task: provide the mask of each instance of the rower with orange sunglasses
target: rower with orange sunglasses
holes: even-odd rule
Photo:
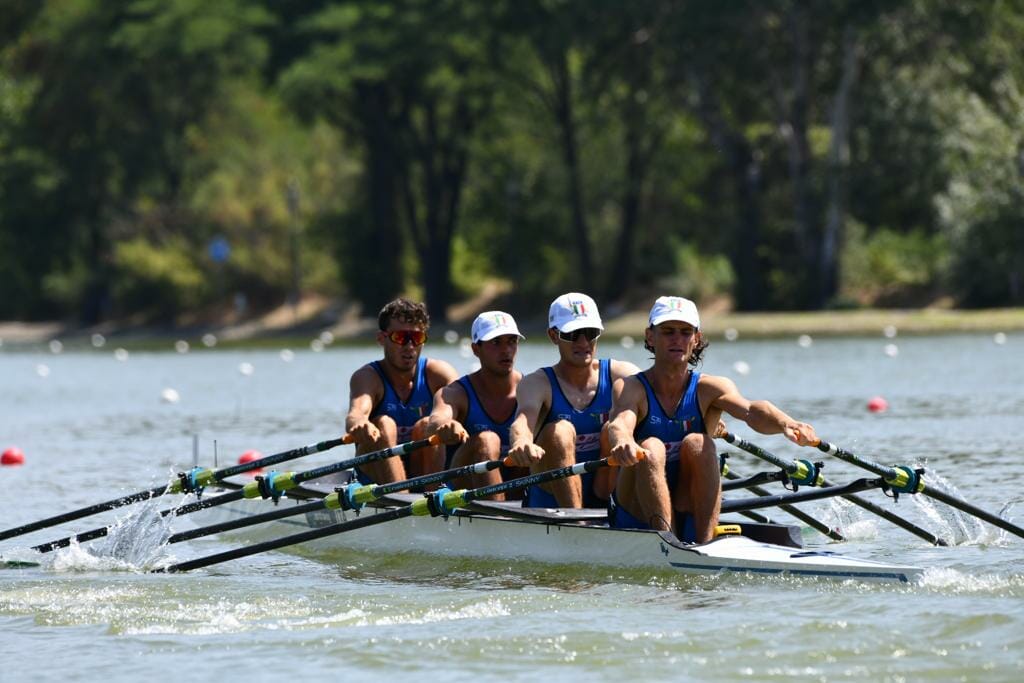
[[[430,322],[425,305],[400,298],[387,304],[378,315],[379,331],[376,339],[383,349],[383,358],[363,366],[352,375],[350,382],[350,405],[346,420],[346,431],[354,437],[358,453],[374,451],[410,441],[426,438],[428,422],[435,392],[458,378],[455,369],[447,362],[421,356]],[[444,464],[445,452],[443,445],[421,449],[401,458],[395,457],[363,465],[356,471],[361,482],[382,484],[397,481],[441,470]]]

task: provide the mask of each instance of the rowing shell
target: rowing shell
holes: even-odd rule
[[[670,533],[648,530],[608,528],[603,510],[523,509],[516,503],[475,503],[472,510],[458,510],[448,518],[412,516],[307,542],[305,547],[315,550],[353,549],[361,551],[397,553],[413,552],[462,558],[469,557],[628,568],[694,574],[748,573],[762,575],[788,575],[844,580],[914,582],[923,574],[919,568],[850,557],[828,551],[800,549],[794,527],[742,523],[743,535],[723,535],[706,544],[683,544]],[[359,511],[321,510],[223,534],[256,542],[353,519],[357,515],[377,514],[389,507],[366,507]],[[267,510],[251,501],[241,501],[202,512],[195,521],[204,525],[244,518]],[[382,499],[383,504],[406,505],[419,496],[398,494]],[[750,537],[772,537],[773,543]],[[280,504],[291,504],[286,498]]]

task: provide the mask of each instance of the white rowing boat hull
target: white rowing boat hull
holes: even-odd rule
[[[770,575],[782,574],[844,580],[913,582],[922,574],[922,569],[854,558],[831,552],[801,549],[766,543],[738,535],[721,536],[707,544],[689,545],[680,543],[670,534],[646,530],[611,529],[600,525],[531,520],[460,511],[451,517],[407,517],[307,542],[304,547],[317,550],[353,549],[363,551],[395,553],[412,552],[458,557],[470,557],[644,569],[665,573],[707,574],[737,572]],[[357,512],[320,510],[266,524],[251,526],[224,535],[230,538],[244,538],[252,542],[266,540],[353,519]],[[204,525],[250,516],[268,510],[256,501],[240,501],[195,514],[197,524]],[[376,514],[377,508],[365,507],[358,515]],[[285,498],[280,505],[292,504]]]

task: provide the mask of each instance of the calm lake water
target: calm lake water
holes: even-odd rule
[[[3,681],[136,680],[279,680],[282,676],[381,677],[399,680],[464,673],[478,680],[653,680],[675,678],[716,681],[813,680],[830,681],[1019,680],[1024,672],[1024,542],[905,496],[895,506],[876,491],[867,496],[958,544],[939,549],[858,510],[828,502],[806,504],[805,510],[842,527],[851,540],[833,545],[806,531],[804,540],[815,547],[927,567],[922,585],[890,586],[767,578],[650,576],[593,569],[414,557],[314,556],[276,551],[182,576],[146,575],[134,564],[88,554],[89,545],[52,554],[41,567],[0,570],[0,677]],[[376,355],[375,348],[298,349],[288,361],[277,351],[133,352],[119,361],[109,345],[102,349],[0,350],[0,449],[16,444],[26,452],[26,466],[0,468],[2,525],[6,528],[156,485],[192,463],[194,434],[203,466],[228,465],[249,448],[269,454],[340,435],[350,372]],[[1016,332],[997,344],[991,335],[841,339],[713,342],[703,370],[734,377],[747,397],[768,399],[814,424],[822,437],[880,462],[928,465],[931,483],[947,482],[972,503],[1021,521],[1024,418],[1024,335]],[[160,549],[142,545],[135,562],[191,558],[232,547],[213,537]],[[22,548],[115,519],[110,513],[0,543],[3,557],[19,556]],[[733,425],[734,431],[788,459],[821,455]],[[518,366],[526,371],[554,360],[550,345],[522,347]],[[426,350],[468,372],[473,362],[454,345],[432,342]],[[646,364],[643,348],[605,342],[601,353]],[[351,456],[346,446],[284,467],[303,469]],[[840,482],[865,475],[840,461],[829,460],[825,475]],[[736,453],[729,462],[742,475],[763,469],[752,456]],[[865,403],[876,394],[889,400],[889,411],[870,415]],[[177,391],[179,402],[161,401],[165,389]]]

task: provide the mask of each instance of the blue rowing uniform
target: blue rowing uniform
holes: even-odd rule
[[[397,443],[401,444],[412,440],[413,428],[416,422],[430,414],[433,404],[433,394],[427,382],[425,368],[428,359],[420,356],[417,366],[410,395],[405,401],[401,400],[381,366],[379,361],[374,361],[369,364],[379,374],[384,390],[384,395],[381,401],[375,406],[370,415],[371,419],[385,414],[395,421],[397,428]],[[366,473],[357,468],[357,477],[362,484],[374,483]],[[403,462],[407,462],[407,456],[403,456]]]
[[[517,412],[516,405],[504,421],[499,422],[488,414],[481,403],[468,375],[465,375],[457,380],[467,395],[467,412],[463,422],[464,427],[471,437],[486,431],[493,432],[499,437],[501,446],[501,456],[507,455],[509,447],[509,430]],[[445,469],[450,468],[455,449],[449,449],[446,459]]]
[[[418,362],[411,393],[405,401],[401,400],[378,361],[369,363],[380,376],[384,389],[384,397],[374,408],[370,415],[371,419],[381,415],[386,415],[392,418],[397,426],[398,443],[404,443],[411,440],[413,428],[417,421],[430,414],[433,404],[433,394],[427,382],[425,368],[428,359],[421,357]]]
[[[551,406],[543,426],[563,420],[571,422],[576,430],[575,457],[577,463],[595,460],[600,457],[600,433],[609,416],[612,404],[612,384],[609,359],[601,359],[599,363],[599,379],[595,396],[587,407],[577,410],[565,396],[552,367],[543,368],[551,385]],[[524,507],[559,507],[555,497],[538,486],[530,486],[524,499]],[[607,503],[593,492],[594,473],[584,473],[581,477],[584,507],[604,508]]]
[[[697,396],[700,373],[691,371],[688,385],[674,413],[670,415],[660,403],[644,373],[635,375],[644,386],[648,405],[647,414],[634,431],[634,438],[639,443],[650,437],[656,437],[664,443],[666,448],[666,465],[665,472],[670,491],[674,490],[679,474],[679,456],[681,443],[688,434],[706,432]],[[648,524],[634,517],[621,506],[614,505],[614,514],[610,516],[610,525],[619,528],[650,528]],[[691,516],[687,515],[684,524],[677,524],[682,540],[694,540],[695,533]]]

